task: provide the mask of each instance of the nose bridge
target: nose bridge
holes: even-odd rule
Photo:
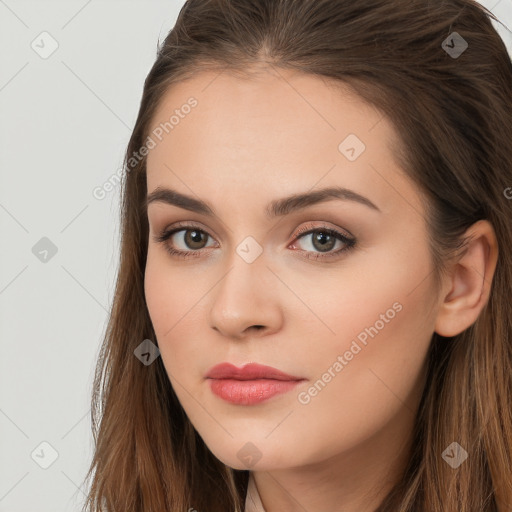
[[[274,329],[279,321],[280,311],[275,292],[275,288],[270,281],[274,277],[267,267],[267,260],[260,244],[250,236],[237,245],[227,259],[228,270],[215,287],[216,291],[212,296],[212,303],[210,313],[211,326],[227,335],[236,336],[241,335],[246,328],[256,325]]]

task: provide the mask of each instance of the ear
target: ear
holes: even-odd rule
[[[494,230],[491,224],[485,220],[479,220],[466,231],[465,235],[471,237],[463,254],[453,265],[444,289],[444,297],[438,311],[434,330],[441,336],[449,337],[457,335],[472,325],[476,320],[488,300],[498,257],[498,246]]]

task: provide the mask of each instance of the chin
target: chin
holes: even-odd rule
[[[208,447],[215,457],[227,466],[233,469],[240,470],[249,470],[264,471],[280,469],[294,465],[298,462],[293,460],[292,454],[283,449],[282,444],[277,437],[271,442],[268,440],[261,440],[249,441],[246,436],[243,441],[230,439],[227,443],[222,446],[217,445]]]

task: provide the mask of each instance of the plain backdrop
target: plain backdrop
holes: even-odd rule
[[[80,510],[87,490],[81,486],[93,452],[90,419],[90,396],[95,364],[107,320],[107,312],[112,299],[117,268],[119,241],[119,185],[100,198],[93,193],[121,170],[124,151],[138,112],[144,80],[156,57],[157,44],[173,26],[184,0],[82,0],[48,1],[0,0],[0,313],[0,512],[64,512]],[[512,0],[482,1],[511,30],[512,26]],[[512,55],[512,34],[500,25],[495,25]]]

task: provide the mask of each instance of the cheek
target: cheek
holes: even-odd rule
[[[148,252],[144,281],[145,296],[148,309],[157,336],[160,335],[165,323],[168,323],[168,330],[171,325],[170,318],[176,310],[176,293],[172,290],[165,267],[159,256],[150,248]]]
[[[431,281],[425,278],[430,274],[428,253],[401,255],[387,248],[373,263],[364,266],[364,272],[356,269],[346,273],[341,287],[333,279],[330,287],[322,289],[329,300],[323,300],[318,316],[335,332],[325,334],[306,355],[311,380],[299,400],[304,406],[304,426],[308,418],[316,424],[322,424],[335,438],[338,425],[344,423],[347,436],[372,432],[391,419],[403,407],[413,407],[420,391],[422,373],[433,330],[434,317],[429,312],[432,298]]]
[[[425,279],[430,273],[430,264],[427,250],[423,251],[416,247],[415,252],[400,250],[393,251],[389,246],[383,251],[375,252],[372,264],[364,265],[364,272],[347,273],[343,290],[337,293],[333,291],[329,294],[333,299],[329,310],[328,317],[338,338],[338,344],[333,340],[329,345],[339,353],[347,354],[346,360],[356,361],[368,368],[373,367],[381,369],[390,375],[409,361],[414,362],[415,367],[421,366],[421,359],[428,345],[433,329],[433,318],[428,315],[433,297],[429,279]]]
[[[178,282],[174,277],[175,272],[169,267],[169,263],[165,261],[165,257],[150,249],[148,255],[145,273],[144,285],[147,307],[156,336],[158,340],[161,356],[166,367],[171,358],[168,357],[170,349],[170,342],[175,339],[175,334],[179,327],[180,322],[186,321],[186,311],[184,306],[190,302],[187,292],[187,288],[183,287],[176,288]],[[176,348],[190,346],[176,343]]]

